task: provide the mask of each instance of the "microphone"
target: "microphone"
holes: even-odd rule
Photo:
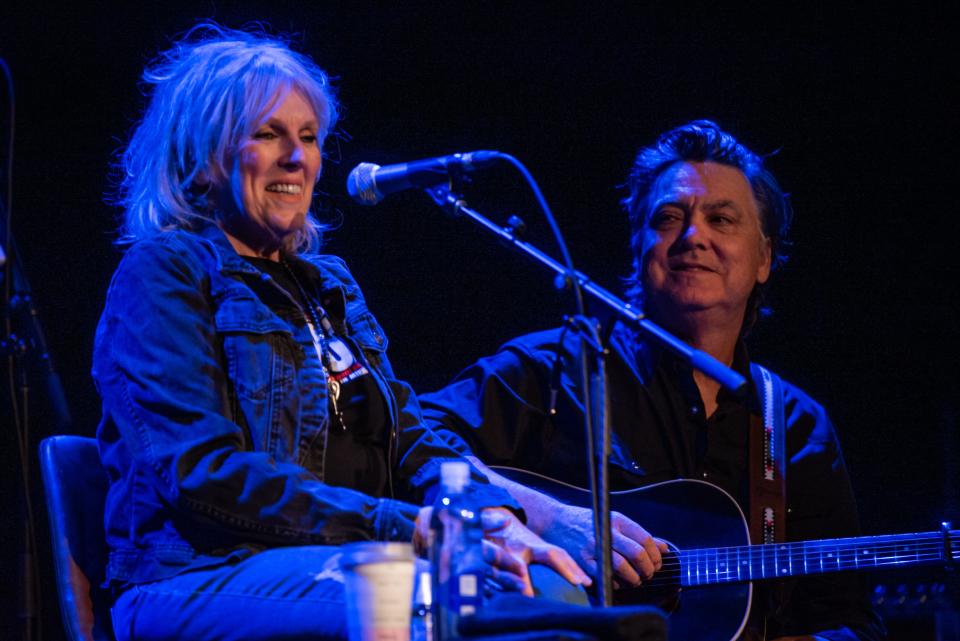
[[[388,165],[383,167],[372,163],[361,163],[352,170],[347,179],[347,191],[353,200],[362,205],[375,205],[390,194],[412,188],[428,188],[447,181],[454,171],[468,172],[487,167],[499,159],[501,155],[498,151],[474,151],[420,160],[407,163]]]

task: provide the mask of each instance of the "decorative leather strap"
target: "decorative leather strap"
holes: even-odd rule
[[[750,483],[750,536],[753,543],[772,543],[785,541],[786,511],[786,449],[785,445],[786,431],[781,380],[778,376],[759,365],[751,364],[751,372],[760,402],[761,415],[751,414],[748,464]]]

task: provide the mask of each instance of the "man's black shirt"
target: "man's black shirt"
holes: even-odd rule
[[[532,471],[581,487],[588,487],[580,394],[579,339],[558,329],[521,337],[506,344],[499,352],[468,367],[447,387],[435,393],[419,396],[426,421],[461,451],[469,451],[489,465],[507,465]],[[620,327],[612,335],[613,348],[607,366],[613,430],[610,475],[612,489],[628,489],[679,478],[696,478],[710,481],[736,498],[744,512],[748,513],[748,433],[751,411],[757,411],[756,391],[752,389],[742,398],[721,390],[716,411],[707,418],[690,368],[640,342]],[[787,430],[787,540],[805,540],[859,535],[857,508],[833,427],[823,408],[797,388],[784,381],[783,397]],[[788,580],[776,599],[766,595],[756,599],[767,618],[767,638],[785,635],[816,634],[831,639],[883,639],[883,627],[870,608],[863,576],[835,574]],[[747,351],[742,344],[737,347],[733,368],[750,379]],[[558,356],[562,360],[559,380],[553,375]]]

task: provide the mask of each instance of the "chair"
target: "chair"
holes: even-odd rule
[[[109,478],[101,466],[96,440],[75,436],[52,436],[40,442],[41,473],[46,492],[57,585],[63,623],[69,641],[113,641],[108,592],[100,587],[104,580],[107,557],[103,520]]]

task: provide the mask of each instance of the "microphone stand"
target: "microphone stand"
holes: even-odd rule
[[[4,318],[4,333],[0,341],[0,354],[8,359],[9,390],[20,461],[23,519],[23,538],[19,561],[20,602],[18,606],[18,616],[21,620],[24,641],[41,637],[40,609],[42,605],[36,553],[36,530],[33,481],[31,424],[34,420],[31,414],[31,381],[42,381],[49,412],[55,429],[60,433],[68,428],[72,421],[61,381],[53,367],[21,258],[12,237],[5,238],[5,213],[0,207],[0,239],[6,246],[3,269],[0,274],[6,295],[1,311]],[[35,626],[38,634],[33,636]]]
[[[746,388],[746,379],[721,363],[705,352],[691,347],[648,319],[638,310],[595,283],[580,271],[570,270],[520,237],[524,228],[523,221],[514,216],[503,228],[469,207],[461,196],[453,193],[451,187],[438,186],[424,189],[434,202],[450,216],[468,218],[518,252],[527,256],[556,274],[555,283],[560,290],[577,286],[621,322],[638,330],[691,366],[703,372],[731,391],[741,394]],[[578,315],[570,320],[572,327],[579,332],[581,339],[581,369],[585,387],[584,404],[590,479],[593,498],[596,551],[600,573],[597,596],[603,606],[612,604],[612,569],[608,477],[607,463],[610,451],[611,431],[609,412],[610,399],[607,390],[605,360],[609,350],[601,336],[597,321]],[[596,425],[600,425],[600,434],[595,434]]]

